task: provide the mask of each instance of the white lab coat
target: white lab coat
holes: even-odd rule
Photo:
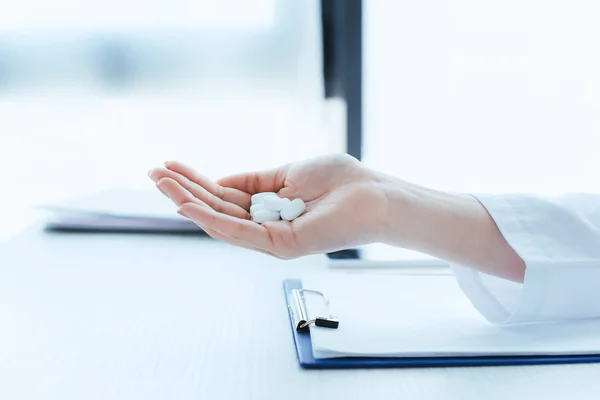
[[[552,198],[523,195],[475,195],[491,215],[508,243],[526,263],[525,283],[519,284],[484,274],[465,266],[451,265],[459,284],[476,308],[491,322],[502,324],[590,318],[600,317],[600,195],[584,194],[575,194]]]

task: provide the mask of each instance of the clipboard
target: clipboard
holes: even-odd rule
[[[412,368],[435,367],[462,367],[485,366],[535,365],[562,364],[600,363],[600,354],[572,355],[506,356],[468,356],[446,357],[424,357],[420,358],[406,357],[347,357],[320,359],[314,359],[309,327],[316,322],[316,316],[311,320],[304,307],[302,290],[310,290],[303,287],[301,279],[289,279],[283,281],[284,293],[299,366],[305,369],[356,369],[379,368]],[[329,328],[336,329],[335,325],[344,323],[331,318],[332,324]],[[316,326],[315,329],[328,329],[328,326]],[[329,320],[326,316],[323,320]]]

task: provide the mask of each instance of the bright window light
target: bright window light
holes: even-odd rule
[[[365,77],[365,162],[410,180],[439,188],[464,191],[558,193],[568,191],[600,191],[598,148],[600,144],[600,55],[598,48],[600,3],[592,0],[560,1],[513,0],[498,2],[468,0],[427,0],[392,2],[366,2]]]

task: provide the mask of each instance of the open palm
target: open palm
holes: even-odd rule
[[[318,157],[269,170],[233,175],[214,182],[180,162],[166,162],[164,168],[152,169],[149,174],[159,189],[179,207],[179,213],[192,220],[212,237],[239,246],[267,253],[280,258],[290,259],[309,254],[326,252],[377,241],[385,225],[385,213],[379,205],[385,204],[384,194],[375,176],[354,158],[344,155]],[[275,221],[258,224],[250,220],[249,210],[252,195],[260,192],[275,192],[281,197],[292,199],[301,198],[307,205],[306,212],[293,221]]]

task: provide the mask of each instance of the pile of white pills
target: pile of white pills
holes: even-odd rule
[[[270,192],[255,193],[251,198],[251,202],[250,213],[252,220],[258,223],[263,223],[269,221],[277,221],[281,219],[291,221],[300,216],[306,208],[306,206],[303,200],[299,198],[292,200],[285,198],[280,198],[276,193]]]

